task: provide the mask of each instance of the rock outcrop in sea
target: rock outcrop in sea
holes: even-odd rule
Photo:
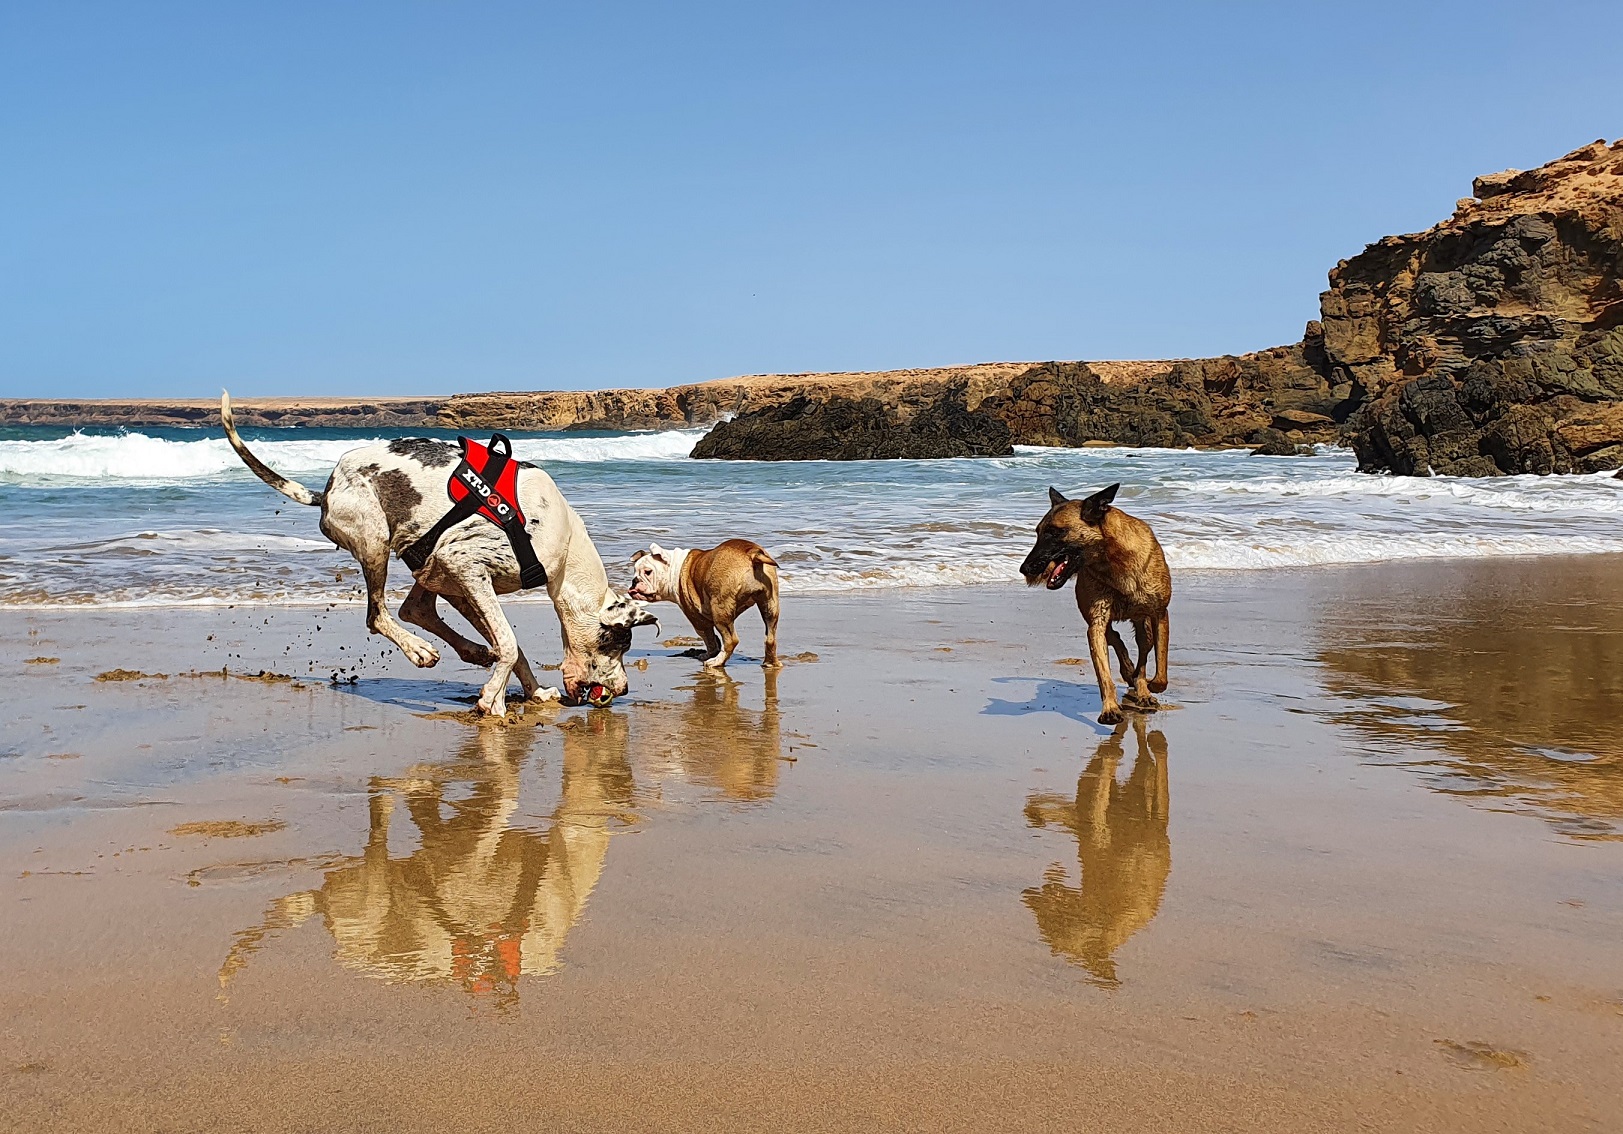
[[[1000,456],[1012,453],[1010,428],[997,416],[984,410],[968,410],[964,384],[952,385],[903,420],[895,407],[873,397],[855,398],[837,396],[821,402],[802,395],[778,405],[717,424],[692,450],[691,457],[703,459],[820,460],[921,459],[974,456]]]
[[[1338,427],[1330,414],[1348,393],[1334,388],[1307,360],[1311,347],[1300,344],[1238,357],[1139,364],[1048,362],[1020,367],[997,382],[973,388],[963,380],[929,388],[910,397],[835,396],[825,401],[805,394],[745,412],[718,426],[693,450],[693,456],[756,460],[910,458],[1001,455],[1013,444],[1044,446],[1103,444],[1156,447],[1261,447],[1265,452],[1294,454],[1309,443],[1334,440]]]
[[[1423,233],[1385,238],[1334,269],[1321,300],[1324,373],[1331,382],[1351,390],[1345,431],[1364,471],[1468,476],[1604,471],[1623,463],[1623,145],[1599,141],[1534,170],[1479,177],[1452,217]]]

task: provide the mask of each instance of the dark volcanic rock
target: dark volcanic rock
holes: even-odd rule
[[[1010,380],[1008,394],[989,396],[979,407],[1000,416],[1009,425],[1015,444],[1078,445],[1092,441],[1144,447],[1248,446],[1263,443],[1280,423],[1305,441],[1333,441],[1338,430],[1332,414],[1346,399],[1347,390],[1335,390],[1308,361],[1309,344],[1316,343],[1316,325],[1310,325],[1304,344],[1245,355],[1177,362],[1130,383],[1105,382],[1086,362],[1043,363]]]
[[[914,458],[1007,454],[1011,444],[1078,446],[1089,442],[1148,447],[1257,446],[1281,438],[1269,452],[1311,452],[1308,442],[1334,440],[1338,427],[1333,416],[1347,400],[1348,389],[1335,389],[1309,360],[1320,344],[1315,323],[1302,344],[1239,356],[1150,364],[1045,362],[981,386],[979,402],[973,400],[974,389],[962,382],[904,396],[850,397],[814,392],[743,414],[713,429],[693,450],[693,457],[760,460]]]
[[[1262,444],[1250,452],[1254,456],[1287,456],[1310,455],[1315,451],[1312,446],[1299,443],[1279,430],[1271,428],[1264,431]]]
[[[1623,465],[1623,144],[1597,142],[1538,169],[1476,179],[1477,200],[1462,201],[1453,218],[1421,234],[1386,238],[1335,268],[1321,301],[1323,333],[1320,373],[1349,390],[1348,435],[1364,471],[1448,475],[1591,472]]]
[[[1012,452],[1009,427],[1001,420],[988,412],[968,410],[963,386],[954,385],[904,419],[895,407],[872,397],[854,398],[835,396],[822,401],[803,396],[717,424],[692,450],[691,456],[698,459],[815,460],[928,459],[932,458],[1006,455]]]

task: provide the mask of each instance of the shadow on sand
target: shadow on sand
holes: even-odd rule
[[[1109,728],[1098,724],[1096,719],[1102,707],[1097,686],[1049,678],[1017,677],[1001,677],[992,679],[999,684],[1035,686],[1027,701],[1015,701],[991,698],[981,711],[981,715],[1018,717],[1038,713],[1053,713],[1088,726],[1101,735],[1109,733]]]

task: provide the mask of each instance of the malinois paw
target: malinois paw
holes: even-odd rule
[[[1155,697],[1151,696],[1139,697],[1130,693],[1122,699],[1122,706],[1139,712],[1152,713],[1159,709],[1159,703]]]
[[[1102,711],[1098,719],[1099,724],[1112,725],[1118,724],[1123,721],[1123,717],[1122,713],[1119,708],[1112,708]]]

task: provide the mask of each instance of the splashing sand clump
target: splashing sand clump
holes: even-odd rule
[[[285,822],[275,819],[247,822],[235,820],[197,821],[180,824],[168,831],[170,835],[230,838],[255,837],[283,830],[286,826]]]
[[[1450,1059],[1464,1067],[1481,1070],[1517,1070],[1527,1066],[1529,1058],[1525,1052],[1498,1048],[1480,1041],[1459,1042],[1441,1039],[1434,1041]]]

